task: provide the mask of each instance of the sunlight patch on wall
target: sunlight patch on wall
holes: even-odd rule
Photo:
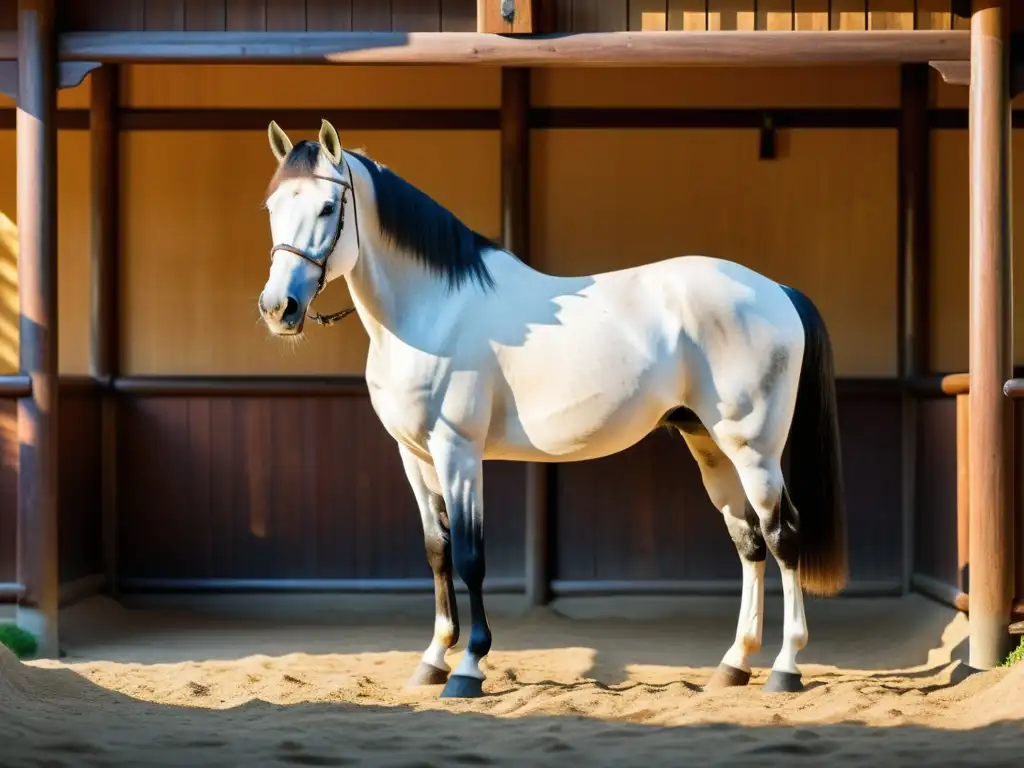
[[[18,235],[16,222],[0,210],[0,370],[9,371],[17,371],[19,366],[18,329],[19,302],[17,272],[18,254]]]

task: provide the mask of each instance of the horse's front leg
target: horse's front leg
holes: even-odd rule
[[[432,467],[421,461],[406,448],[400,444],[400,453],[408,480],[413,490],[421,516],[427,559],[433,573],[435,602],[434,633],[430,644],[423,655],[420,665],[409,680],[409,686],[441,685],[448,680],[450,669],[445,660],[446,652],[457,643],[459,636],[458,613],[453,580],[452,558],[447,514],[443,497],[429,486],[437,486]]]
[[[472,625],[466,651],[461,662],[441,693],[442,698],[472,698],[482,696],[483,673],[479,663],[490,651],[492,638],[486,617],[482,596],[482,589],[485,573],[482,462],[480,453],[476,446],[450,429],[439,426],[432,435],[429,446],[449,517],[452,555],[455,568],[468,590]]]

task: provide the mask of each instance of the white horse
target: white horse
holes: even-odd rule
[[[630,269],[581,277],[556,277],[539,272],[473,231],[432,199],[368,157],[344,151],[334,128],[324,120],[317,140],[293,144],[274,121],[267,131],[278,166],[265,196],[273,240],[269,277],[257,303],[265,323],[276,335],[300,334],[312,302],[327,282],[343,276],[370,341],[365,375],[373,408],[398,447],[421,514],[428,559],[434,575],[436,606],[434,635],[411,684],[445,684],[442,697],[482,696],[481,662],[492,646],[481,592],[485,574],[482,460],[565,462],[606,456],[627,449],[660,425],[678,429],[699,464],[703,482],[739,552],[743,587],[736,636],[707,686],[743,686],[750,680],[750,658],[762,645],[764,565],[769,550],[781,568],[784,603],[783,641],[764,691],[802,690],[796,656],[808,639],[802,593],[837,594],[847,579],[845,526],[832,350],[824,323],[808,297],[738,264],[694,255]],[[452,566],[468,588],[472,627],[464,657],[453,675],[444,658],[460,637]],[[787,437],[792,451],[792,501],[780,465]]]

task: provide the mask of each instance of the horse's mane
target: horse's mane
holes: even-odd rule
[[[481,287],[492,288],[495,283],[483,259],[484,250],[499,247],[489,239],[469,228],[451,212],[389,169],[360,152],[346,151],[349,157],[358,160],[370,175],[374,187],[381,236],[399,250],[411,256],[433,273],[446,280],[450,288],[458,288],[468,280],[476,281]],[[274,175],[267,194],[288,178],[307,177],[315,173],[321,148],[318,142],[303,140],[294,145]]]

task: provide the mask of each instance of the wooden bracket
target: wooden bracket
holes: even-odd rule
[[[970,86],[971,62],[968,60],[956,60],[954,61],[930,61],[929,64],[932,68],[938,71],[944,82],[953,85]]]
[[[80,85],[89,73],[102,65],[98,62],[75,61],[71,62],[61,62],[59,66],[59,78],[58,89],[72,88]],[[17,101],[18,87],[18,61],[0,61],[0,93],[1,93]]]
[[[777,133],[773,118],[769,112],[763,116],[760,131],[759,159],[764,160],[772,160],[777,158]]]
[[[551,0],[477,0],[477,32],[509,35],[530,34],[550,31],[554,4]]]

